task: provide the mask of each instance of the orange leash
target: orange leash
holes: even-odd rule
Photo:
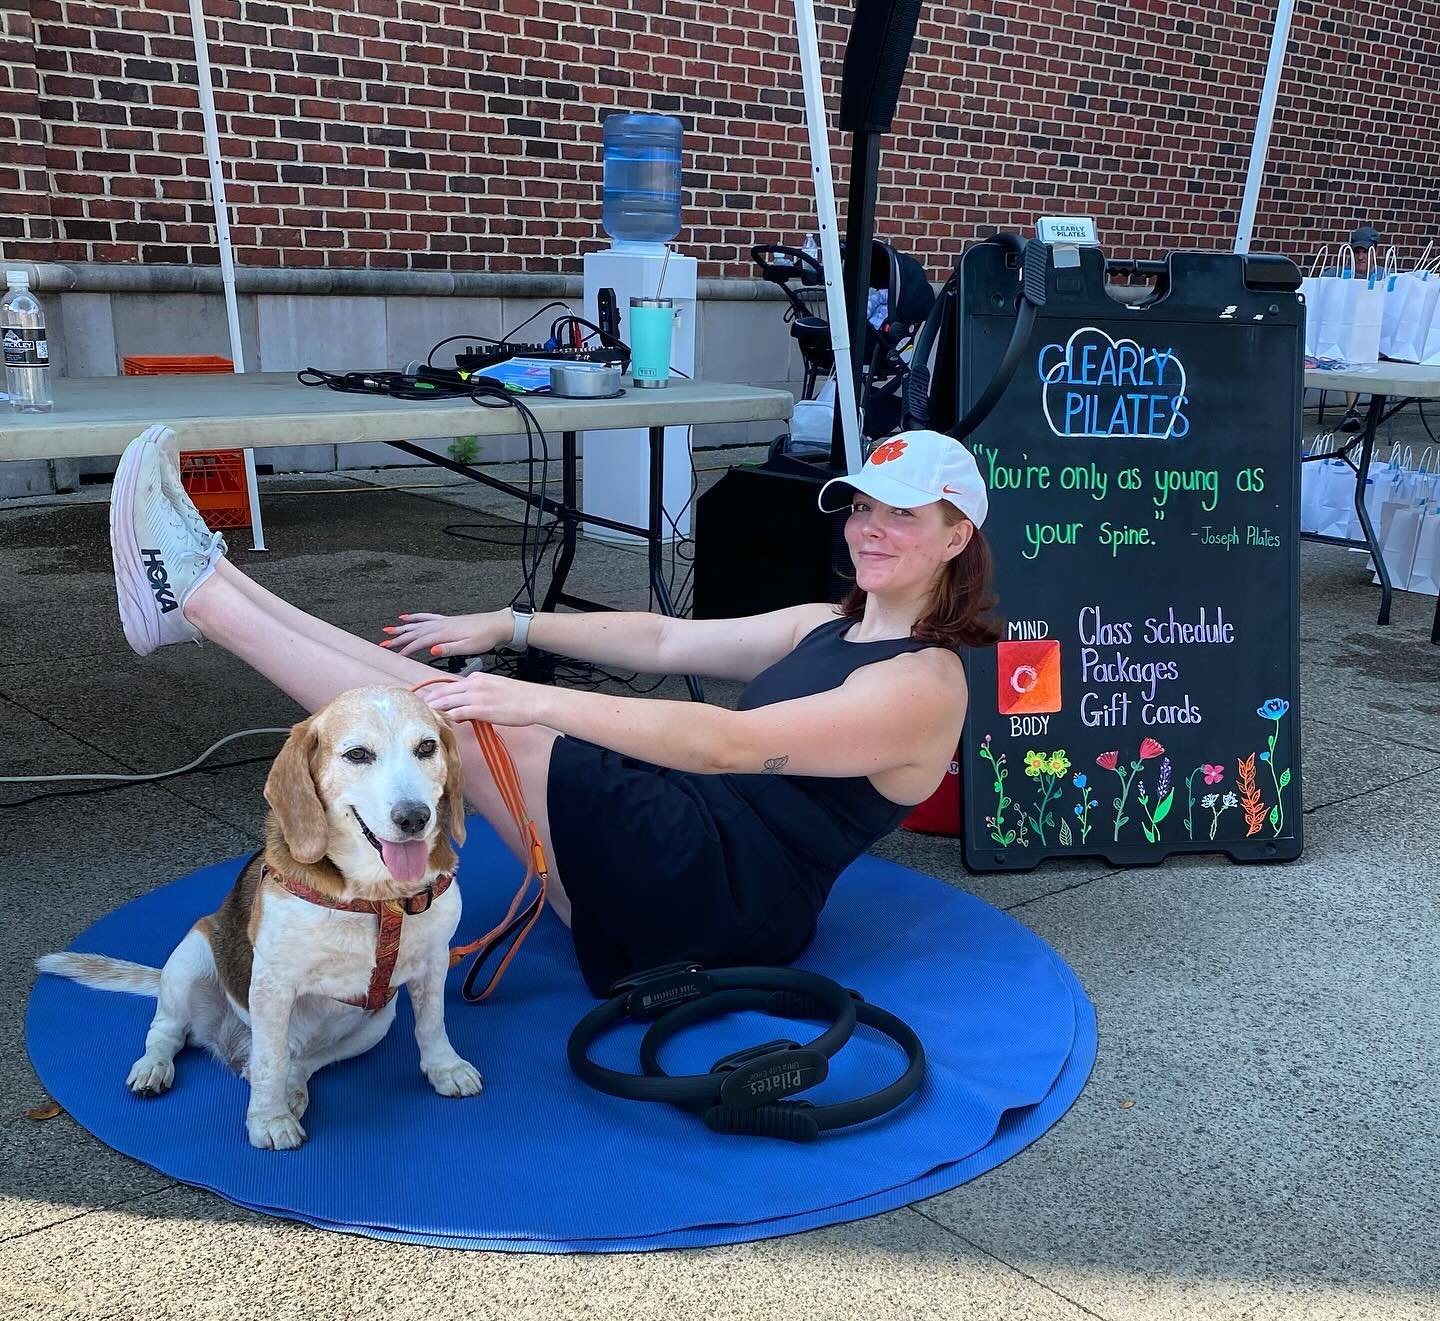
[[[461,989],[465,1000],[476,1003],[489,997],[543,911],[548,893],[548,864],[538,832],[526,806],[518,774],[510,751],[492,724],[468,719],[502,799],[521,836],[529,845],[526,872],[503,919],[485,935],[465,945],[451,948],[448,965],[453,967],[472,954],[476,955]],[[472,987],[481,970],[496,950],[508,946],[482,991],[475,993]],[[527,903],[522,905],[533,877],[538,881],[538,893]],[[415,686],[411,691],[418,692],[421,688],[450,680],[432,679]]]

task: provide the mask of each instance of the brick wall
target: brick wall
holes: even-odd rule
[[[709,275],[747,275],[750,242],[797,237],[811,226],[811,189],[789,0],[721,4],[695,0],[313,0],[205,0],[238,256],[245,265],[572,272],[599,235],[600,120],[615,108],[675,112],[687,122],[685,244]],[[1233,237],[1274,3],[1062,0],[927,0],[881,178],[878,229],[942,274],[965,241],[993,226],[1016,228],[1047,212],[1096,213],[1108,248],[1119,255],[1154,255],[1168,246],[1227,247]],[[215,263],[186,0],[0,0],[0,237],[5,255],[33,260]],[[1437,233],[1440,7],[1435,0],[1367,6],[1299,0],[1254,246],[1296,253],[1345,236],[1363,218],[1408,247]],[[849,6],[820,5],[822,61],[838,71]],[[836,144],[842,198],[845,150]]]
[[[0,253],[24,256],[47,252],[52,234],[45,126],[41,116],[35,47],[28,3],[23,0],[0,0]]]

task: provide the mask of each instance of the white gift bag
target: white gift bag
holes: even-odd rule
[[[1302,533],[1317,533],[1320,512],[1318,497],[1322,484],[1319,472],[1327,460],[1321,459],[1311,459],[1300,464],[1300,529]],[[1308,460],[1310,456],[1329,454],[1337,447],[1333,431],[1317,435],[1302,451]]]
[[[1403,285],[1403,297],[1395,317],[1387,356],[1397,361],[1420,362],[1424,354],[1428,335],[1440,294],[1440,277],[1434,270],[1427,268],[1413,273]]]
[[[1422,282],[1422,273],[1429,269],[1433,247],[1433,241],[1426,248],[1413,268],[1403,271],[1394,256],[1393,247],[1387,254],[1384,276],[1384,295],[1380,349],[1382,355],[1392,358],[1408,291],[1411,285]]]
[[[1356,475],[1348,464],[1341,459],[1327,459],[1311,466],[1317,470],[1312,480],[1316,487],[1313,510],[1314,526],[1311,530],[1317,535],[1349,539],[1352,535],[1352,525],[1355,521],[1355,502]]]
[[[1416,540],[1416,546],[1406,590],[1431,595],[1440,595],[1440,506],[1428,502],[1422,508],[1421,521]]]
[[[1364,500],[1365,508],[1378,539],[1385,505],[1394,501],[1406,474],[1400,455],[1400,446],[1395,444],[1389,460],[1371,464],[1368,475]],[[1354,521],[1352,535],[1354,539],[1364,539],[1364,530],[1357,515]]]
[[[1311,262],[1309,274],[1302,280],[1300,290],[1306,309],[1305,336],[1305,354],[1315,356],[1316,336],[1323,311],[1325,298],[1330,288],[1329,278],[1324,275],[1331,251],[1329,247],[1319,249]]]
[[[1429,497],[1434,459],[1433,449],[1427,445],[1418,464],[1411,463],[1411,450],[1407,447],[1395,485],[1393,497],[1383,504],[1377,531],[1383,557],[1393,586],[1403,590],[1414,590],[1408,585],[1417,571],[1418,555],[1427,512],[1434,516],[1437,507]],[[1378,583],[1379,577],[1377,572],[1372,579]]]
[[[1412,572],[1414,568],[1423,519],[1427,506],[1419,502],[1396,507],[1388,524],[1386,535],[1380,546],[1392,587],[1401,590],[1408,590]],[[1379,582],[1378,573],[1372,576],[1374,581]]]
[[[1388,535],[1390,525],[1396,512],[1400,509],[1410,507],[1417,502],[1417,485],[1411,447],[1407,446],[1397,475],[1390,492],[1381,503],[1378,519],[1372,522],[1382,547]]]
[[[1323,294],[1323,309],[1316,335],[1314,353],[1320,359],[1334,359],[1352,365],[1366,365],[1378,362],[1385,294],[1384,283],[1372,264],[1367,273],[1355,270],[1353,252],[1348,248],[1342,248],[1338,277],[1324,277],[1332,287]]]
[[[1440,293],[1437,293],[1437,298],[1432,306],[1431,320],[1417,360],[1419,364],[1431,366],[1440,365]]]

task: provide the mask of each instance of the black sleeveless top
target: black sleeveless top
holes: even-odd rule
[[[866,776],[841,778],[767,774],[731,775],[725,777],[773,833],[821,867],[842,869],[883,836],[894,830],[913,808],[896,803],[880,793]],[[791,652],[754,678],[742,692],[736,708],[747,710],[835,689],[860,667],[936,645],[911,638],[856,643],[844,640],[852,621],[840,616],[808,632]]]
[[[553,745],[547,790],[551,836],[560,879],[572,905],[571,930],[581,969],[593,993],[603,996],[616,977],[683,958],[715,965],[789,963],[811,939],[835,879],[865,850],[900,824],[911,809],[885,798],[865,776],[843,778],[772,774],[701,774],[656,766],[569,736]],[[858,668],[932,645],[909,639],[854,643],[843,640],[850,621],[837,617],[810,631],[791,652],[747,684],[737,704],[744,711],[834,689]]]

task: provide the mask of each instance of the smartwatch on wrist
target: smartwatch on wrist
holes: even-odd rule
[[[504,645],[504,649],[523,654],[528,648],[528,632],[535,612],[529,607],[518,605],[511,605],[511,612],[514,623],[511,639]]]

